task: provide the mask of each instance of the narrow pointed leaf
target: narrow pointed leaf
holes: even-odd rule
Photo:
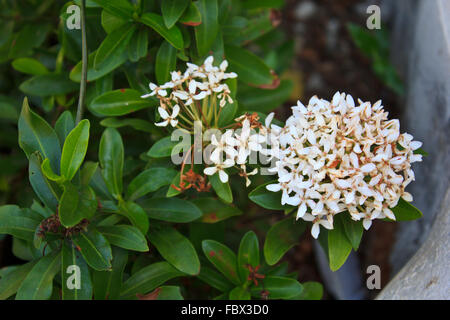
[[[80,167],[85,157],[88,145],[89,138],[89,134],[90,124],[88,119],[84,119],[70,132],[65,141],[62,152],[61,161],[61,175],[65,177],[70,182]]]
[[[127,225],[117,225],[113,226],[106,226],[97,228],[106,238],[110,244],[129,250],[137,251],[142,252],[146,252],[149,250],[146,239],[139,229],[135,227]]]
[[[82,232],[77,236],[71,239],[80,251],[85,260],[88,264],[92,268],[99,271],[111,269],[112,254],[110,245],[106,239],[101,233],[91,228],[86,232]]]
[[[235,253],[230,249],[226,246],[216,241],[212,240],[204,240],[202,243],[202,248],[205,255],[212,264],[229,280],[237,286],[240,282],[237,269],[237,259]]]
[[[62,300],[91,300],[93,290],[89,268],[81,254],[73,245],[64,242],[62,249],[62,262],[61,266],[62,284]],[[79,267],[80,275],[79,282],[80,286],[79,288],[75,286],[69,289],[69,284],[76,285],[73,281],[74,271],[70,269],[70,266],[75,266]]]

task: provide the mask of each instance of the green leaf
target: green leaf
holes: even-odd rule
[[[183,300],[183,296],[181,294],[180,287],[174,286],[162,286],[156,289],[158,290],[156,300]]]
[[[285,0],[246,0],[242,2],[243,7],[246,9],[251,9],[268,8],[281,9],[284,5]]]
[[[50,31],[52,26],[48,23],[41,21],[38,22],[30,23],[26,23],[14,37],[13,40],[13,45],[10,46],[9,54],[9,58],[16,58],[26,56],[30,54],[32,49],[40,46],[44,42],[48,32]]]
[[[41,158],[38,152],[31,154],[29,158],[29,165],[28,169],[29,177],[30,184],[40,200],[50,209],[55,212],[58,205],[58,201],[59,197],[55,186],[52,185],[45,177],[42,171],[41,166]]]
[[[249,194],[249,198],[255,203],[264,208],[272,210],[284,210],[289,206],[283,205],[285,206],[281,205],[281,192],[273,192],[266,189],[266,185],[276,183],[278,182],[274,180],[274,181],[269,182],[259,186],[252,190]]]
[[[230,249],[226,246],[216,241],[212,240],[203,240],[202,243],[202,248],[205,255],[212,264],[229,280],[234,284],[237,285],[241,283],[237,272],[237,259],[235,253]]]
[[[133,5],[127,0],[92,0],[95,2],[105,9],[105,10],[114,15],[123,19],[128,20],[132,18],[134,10]]]
[[[185,275],[173,267],[169,263],[165,262],[158,262],[143,268],[134,274],[124,282],[121,292],[121,299],[128,298],[132,298],[136,296],[136,294],[145,294],[153,290],[157,287],[169,280],[178,277]]]
[[[52,127],[42,118],[31,110],[29,107],[27,98],[24,98],[23,105],[18,125],[19,131],[19,145],[28,157],[35,151],[39,151],[44,158],[49,158],[51,166],[54,172],[59,173],[59,169],[61,153],[61,149],[58,137]]]
[[[138,91],[131,89],[120,89],[118,90],[110,91],[103,94],[97,97],[93,100],[89,106],[89,109],[93,112],[100,115],[111,116],[119,116],[128,114],[145,108],[152,107],[156,105],[156,101],[152,99],[142,99],[141,95]]]
[[[334,222],[334,229],[328,231],[328,250],[329,262],[331,270],[334,271],[338,270],[345,262],[352,249],[352,244],[347,238],[344,227],[340,220],[336,219]]]
[[[400,198],[398,204],[393,208],[391,208],[396,218],[396,221],[409,221],[418,219],[422,217],[423,215],[421,211],[415,207],[410,203],[406,201],[402,198]]]
[[[79,194],[77,189],[71,182],[66,182],[64,185],[64,191],[59,204],[59,208],[58,212],[61,223],[66,227],[71,227],[77,224],[84,218],[84,214],[78,208],[79,198]]]
[[[191,242],[174,228],[166,226],[156,226],[152,225],[148,233],[149,240],[153,244],[164,259],[166,260],[179,270],[190,275],[195,275],[199,273],[200,269],[200,263],[196,252]]]
[[[301,221],[296,221],[292,218],[288,218],[278,222],[270,228],[267,233],[264,245],[264,254],[266,261],[269,265],[274,265],[283,257],[285,253],[295,245],[298,244],[301,234],[305,231],[306,225]]]
[[[112,251],[113,255],[112,266],[112,270],[108,271],[94,271],[93,273],[94,295],[95,300],[115,300],[119,299],[120,291],[122,286],[124,269],[125,269],[128,259],[127,250],[112,246]]]
[[[69,79],[68,75],[63,73],[64,74],[52,74],[38,75],[31,78],[22,83],[19,87],[20,90],[26,94],[38,96],[43,97],[54,95],[60,95],[70,93],[79,90],[79,85]]]
[[[243,286],[239,286],[230,291],[229,298],[231,300],[251,300],[251,295],[249,291],[245,288]]]
[[[128,218],[131,223],[140,230],[143,234],[147,233],[149,225],[148,217],[146,213],[142,207],[134,202],[129,201],[127,202],[122,202],[120,205],[120,209],[119,213],[123,215]]]
[[[198,278],[212,287],[217,289],[222,292],[226,292],[230,291],[233,287],[233,284],[220,273],[219,273],[213,269],[203,265],[202,264],[199,275],[197,276]]]
[[[80,251],[85,260],[89,266],[96,270],[100,271],[107,270],[111,269],[111,265],[112,255],[111,248],[108,242],[105,238],[101,233],[94,229],[90,228],[87,232],[83,232],[76,236],[72,238],[72,240]]]
[[[165,25],[169,29],[175,25],[175,24],[189,5],[190,4],[190,0],[166,0],[161,3],[161,9]]]
[[[19,58],[14,60],[11,64],[14,69],[20,72],[33,75],[41,75],[48,74],[49,72],[47,68],[39,61],[35,59],[31,58]]]
[[[42,172],[46,178],[52,181],[58,182],[62,182],[64,181],[64,177],[62,177],[54,173],[50,165],[49,159],[47,158],[42,162],[41,169]]]
[[[342,213],[344,214],[337,215],[336,214],[335,219],[340,219],[342,224],[344,227],[345,233],[352,246],[355,251],[357,250],[361,241],[363,233],[363,226],[361,221],[355,221],[350,218],[350,214],[347,212]]]
[[[213,175],[208,177],[208,179],[217,195],[225,202],[228,203],[232,203],[233,201],[233,196],[228,182],[223,184],[219,177],[218,172]]]
[[[155,70],[156,78],[158,83],[165,83],[170,80],[170,74],[176,67],[176,62],[177,56],[176,58],[177,51],[168,41],[164,41],[159,48],[156,57],[155,66]]]
[[[170,184],[173,179],[177,174],[176,170],[169,168],[162,168],[151,168],[146,170],[142,172],[136,177],[132,180],[128,186],[127,192],[127,196],[129,200],[133,201],[151,192],[157,191],[158,189],[162,187]]]
[[[311,281],[307,282],[302,283],[303,289],[302,293],[298,296],[297,295],[296,299],[301,300],[321,300],[323,295],[323,287],[320,283]]]
[[[197,7],[201,15],[202,23],[195,27],[195,35],[197,47],[198,54],[200,57],[204,56],[208,54],[216,38],[217,34],[219,30],[218,11],[218,4],[217,0],[199,0],[197,3]]]
[[[102,10],[101,17],[101,24],[103,28],[108,34],[128,23],[127,20],[124,19],[116,15],[112,14],[108,11],[106,10]]]
[[[32,261],[25,264],[18,266],[11,267],[7,267],[1,270],[3,272],[6,268],[7,273],[0,278],[0,300],[5,300],[16,293],[25,279],[36,263],[36,261]],[[12,271],[8,271],[9,268]]]
[[[269,112],[275,109],[280,106],[286,101],[288,100],[292,92],[294,86],[292,80],[281,80],[281,81],[278,87],[274,89],[266,89],[252,88],[248,90],[240,92],[238,96],[238,99],[240,103],[240,107],[244,110],[250,111]]]
[[[238,261],[237,259],[238,266],[238,270],[240,277],[242,283],[246,282],[249,275],[249,270],[248,265],[254,268],[260,265],[259,246],[258,239],[256,235],[253,231],[248,231],[241,240],[238,253]]]
[[[130,59],[132,62],[136,62],[140,59],[146,56],[148,51],[148,43],[149,33],[147,28],[142,28],[138,31],[139,32],[134,34],[130,41],[128,48],[128,55]]]
[[[88,119],[84,119],[70,132],[65,141],[62,152],[61,161],[61,175],[65,177],[67,180],[71,181],[80,167],[84,160],[86,153],[88,145],[89,139],[89,135],[90,123]]]
[[[35,264],[22,283],[16,294],[16,300],[45,300],[50,298],[53,288],[53,279],[60,269],[61,261],[61,252],[53,252],[48,255],[43,257]]]
[[[154,124],[153,124],[148,121],[142,119],[136,118],[127,118],[121,119],[112,117],[110,118],[106,118],[101,121],[100,124],[105,127],[120,128],[126,126],[131,126],[133,129],[149,133],[154,133],[155,131],[154,127],[155,128]]]
[[[204,223],[214,223],[219,222],[234,216],[241,215],[243,212],[232,204],[226,204],[220,201],[215,198],[207,197],[203,197],[201,198],[193,199],[192,202],[204,213],[200,221]]]
[[[102,169],[102,173],[107,187],[110,193],[117,199],[121,195],[123,188],[122,182],[124,159],[124,146],[119,132],[113,128],[107,128],[103,133],[101,138],[99,150],[99,158]]]
[[[98,162],[94,162],[88,161],[84,163],[83,167],[80,172],[80,179],[81,185],[85,186],[89,185],[94,175],[98,168]]]
[[[62,261],[61,265],[62,285],[62,300],[90,300],[92,297],[93,287],[88,266],[78,250],[71,244],[64,242],[62,248]],[[80,271],[79,275],[80,288],[75,287],[74,279],[75,272],[70,266],[78,266]],[[74,285],[72,289],[68,288],[68,284]]]
[[[146,252],[149,250],[146,239],[139,229],[135,227],[127,225],[117,225],[113,226],[98,227],[97,229],[106,237],[110,244],[126,249],[141,252]]]
[[[0,234],[9,234],[20,239],[31,241],[34,237],[36,227],[41,223],[42,217],[38,214],[30,210],[21,210],[18,206],[14,205],[5,205],[0,207]]]
[[[173,26],[172,28],[168,29],[165,25],[163,19],[160,15],[153,13],[145,13],[140,17],[140,22],[148,26],[154,30],[159,34],[177,49],[182,50],[184,46],[183,38],[181,32],[177,26]]]
[[[141,203],[143,207],[147,214],[150,218],[164,221],[178,223],[185,223],[194,221],[201,217],[202,213],[198,207],[191,202],[184,200],[176,198],[172,198],[169,200],[165,198],[153,198],[145,200]]]
[[[243,48],[235,46],[227,45],[225,48],[226,58],[230,64],[230,70],[236,72],[238,75],[240,80],[248,84],[257,85],[255,86],[272,84],[274,80],[273,76],[269,67],[265,64],[263,60],[251,52]]]
[[[190,2],[189,6],[182,16],[178,21],[182,23],[189,26],[197,26],[201,24],[202,22],[202,17],[200,12],[197,6],[196,2]]]
[[[303,288],[301,284],[296,280],[291,278],[275,276],[268,276],[263,279],[261,279],[261,283],[256,287],[252,287],[251,290],[252,295],[256,297],[261,297],[261,291],[268,291],[268,298],[273,300],[274,299],[289,299],[297,296],[302,293]]]
[[[107,59],[116,60],[120,60],[123,53],[127,50],[127,46],[131,39],[136,29],[136,25],[131,23],[118,29],[117,29],[108,34],[98,49],[95,57],[94,64],[94,68],[96,69],[104,63]]]
[[[63,145],[65,140],[68,135],[73,129],[75,127],[75,123],[72,115],[69,111],[65,110],[59,117],[55,124],[55,131],[60,141],[61,148]]]
[[[171,156],[175,151],[182,151],[187,152],[191,146],[190,141],[186,141],[183,138],[181,142],[177,141],[172,141],[170,136],[161,139],[156,142],[150,149],[147,154],[149,157],[156,158],[161,158]]]
[[[103,77],[111,72],[120,66],[128,59],[128,54],[125,50],[122,55],[113,59],[107,59],[100,65],[94,68],[94,62],[97,52],[97,50],[89,54],[88,61],[88,68],[87,81],[93,81]],[[72,81],[79,82],[81,81],[82,65],[82,60],[70,71],[70,78]]]

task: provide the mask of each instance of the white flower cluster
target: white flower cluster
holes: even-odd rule
[[[252,151],[257,152],[262,150],[262,144],[265,140],[264,136],[252,132],[250,116],[246,115],[236,119],[237,122],[242,124],[242,129],[236,130],[227,130],[218,140],[215,135],[211,135],[211,144],[214,149],[209,158],[214,165],[203,170],[206,175],[212,175],[218,172],[220,180],[225,184],[228,180],[228,175],[225,170],[226,169],[235,166],[239,166],[241,176],[245,177],[246,181],[246,186],[249,186],[251,182],[248,177],[248,176],[257,174],[258,170],[254,168],[251,172],[247,172],[246,164],[248,163],[248,159]]]
[[[141,97],[144,98],[155,96],[160,100],[159,113],[163,121],[155,124],[158,126],[166,126],[169,124],[173,127],[177,127],[178,121],[177,117],[180,115],[180,108],[183,109],[184,115],[182,119],[186,119],[189,124],[196,120],[203,121],[205,110],[198,102],[208,97],[213,96],[218,99],[220,107],[224,107],[227,102],[233,103],[228,85],[223,82],[224,80],[237,77],[237,73],[225,73],[229,63],[225,60],[217,67],[213,65],[213,57],[210,56],[205,60],[203,65],[199,66],[191,63],[187,63],[187,70],[183,73],[176,71],[171,72],[171,81],[159,86],[153,83],[149,84],[151,92]],[[216,106],[208,106],[213,108]]]
[[[407,133],[399,134],[399,120],[388,120],[388,113],[384,111],[380,101],[373,104],[359,100],[357,106],[351,95],[337,92],[331,102],[315,97],[311,98],[307,107],[300,102],[292,108],[293,114],[282,128],[273,125],[266,130],[271,134],[270,140],[271,149],[262,151],[277,160],[270,170],[278,173],[278,183],[268,185],[267,189],[274,192],[282,191],[282,203],[298,207],[297,218],[313,222],[312,235],[316,239],[320,231],[320,225],[328,229],[333,229],[333,218],[335,214],[348,212],[353,220],[363,219],[363,225],[366,230],[371,226],[372,220],[386,218],[396,220],[391,208],[396,206],[401,196],[405,201],[412,201],[412,197],[404,188],[415,179],[411,164],[422,160],[422,156],[413,152],[423,145]]]

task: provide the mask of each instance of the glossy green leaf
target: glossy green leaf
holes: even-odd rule
[[[58,211],[60,222],[66,227],[71,227],[75,225],[81,221],[84,217],[83,213],[78,209],[79,198],[79,194],[77,189],[71,182],[66,182],[64,185],[64,191],[62,196],[60,200]]]
[[[259,247],[258,239],[256,235],[253,231],[248,231],[241,240],[239,248],[237,261],[238,265],[238,270],[240,278],[243,283],[248,280],[247,279],[250,273],[249,268],[250,265],[253,269],[260,265]]]
[[[229,294],[229,299],[232,300],[251,300],[251,295],[249,291],[245,288],[242,286],[238,286],[231,290]]]
[[[171,156],[173,152],[183,150],[186,154],[191,146],[190,141],[186,141],[183,138],[182,141],[172,141],[170,136],[161,139],[156,142],[150,149],[147,154],[149,157],[156,158],[161,158]]]
[[[340,220],[336,219],[334,222],[334,229],[328,231],[328,254],[330,267],[332,271],[338,270],[345,262],[352,249],[352,244],[347,238],[344,227]]]
[[[261,280],[258,286],[251,288],[251,292],[253,296],[257,297],[261,297],[261,291],[266,290],[268,293],[268,299],[290,299],[297,296],[302,292],[303,288],[301,284],[296,280],[291,278],[274,276],[268,276]]]
[[[141,204],[148,216],[153,219],[177,223],[185,223],[194,221],[201,217],[202,213],[198,207],[191,202],[184,200],[176,198],[171,198],[169,201],[165,198],[153,198],[144,200]]]
[[[53,172],[52,168],[51,168],[49,159],[47,158],[42,162],[41,169],[41,170],[45,177],[51,181],[60,182],[64,181],[64,177],[62,177]]]
[[[180,287],[174,286],[161,286],[154,290],[158,290],[156,300],[183,300],[183,296],[181,294]]]
[[[11,270],[0,278],[0,300],[5,300],[16,293],[25,279],[36,263],[36,261],[32,261],[25,264],[19,266],[9,267],[5,267],[7,272],[9,268]],[[5,271],[3,268],[2,271]]]
[[[237,266],[237,259],[235,253],[230,249],[226,246],[216,241],[212,240],[204,240],[202,243],[202,248],[205,255],[212,264],[229,280],[234,284],[237,285],[241,282],[238,275]]]
[[[146,252],[149,250],[146,239],[139,229],[135,227],[127,225],[117,225],[113,226],[106,226],[97,228],[106,238],[109,242],[111,244],[125,249],[142,252]]]
[[[39,61],[35,59],[26,57],[28,58],[19,58],[14,60],[11,64],[14,69],[20,72],[32,75],[41,75],[48,74],[49,72],[47,68]]]
[[[219,30],[218,11],[218,4],[217,0],[199,0],[197,3],[197,7],[201,15],[202,23],[195,27],[195,35],[198,54],[200,57],[204,56],[208,54],[216,38],[217,34]]]
[[[28,169],[29,179],[30,183],[39,199],[49,208],[55,212],[57,208],[58,204],[59,195],[57,192],[57,186],[52,185],[52,183],[46,179],[42,171],[41,166],[41,158],[37,151],[36,153],[31,154],[29,158],[29,165]]]
[[[76,83],[70,80],[67,74],[46,74],[44,75],[38,75],[31,78],[22,83],[19,87],[20,90],[26,94],[31,95],[43,97],[54,95],[58,95],[70,93],[79,90],[79,85]]]
[[[202,17],[196,2],[191,2],[186,10],[179,20],[182,23],[189,26],[197,26],[201,24],[202,22]]]
[[[154,192],[160,188],[164,186],[169,185],[177,174],[176,170],[169,168],[158,167],[148,169],[142,172],[136,177],[132,180],[128,186],[127,192],[127,196],[129,200],[133,201],[151,192]]]
[[[61,148],[64,144],[64,142],[69,133],[72,131],[75,126],[75,122],[73,117],[70,111],[64,111],[59,117],[55,124],[54,128],[57,135],[60,141]]]
[[[298,244],[300,238],[306,227],[305,223],[300,220],[296,221],[292,218],[288,218],[278,222],[271,227],[267,233],[264,245],[264,254],[266,261],[269,265],[273,265],[277,263],[289,249],[291,249],[294,245]]]
[[[350,213],[349,215],[347,211],[343,214],[335,216],[335,219],[340,219],[343,226],[344,226],[344,230],[348,240],[350,241],[354,250],[357,250],[361,241],[363,233],[363,228],[362,221],[355,221],[350,218]]]
[[[130,59],[132,62],[136,62],[147,55],[148,47],[148,45],[149,33],[147,28],[141,28],[138,32],[134,34],[130,41],[128,48],[128,55]]]
[[[214,223],[219,222],[234,216],[241,215],[243,212],[232,204],[227,204],[217,200],[216,198],[207,197],[203,197],[192,200],[193,203],[203,212],[203,216],[201,217],[200,221],[204,223]]]
[[[224,202],[228,203],[232,203],[233,201],[233,197],[232,192],[230,186],[228,182],[224,183],[220,180],[218,173],[216,173],[213,175],[208,177],[209,182],[210,182],[212,187],[216,193]]]
[[[95,2],[105,9],[107,11],[112,14],[122,18],[123,19],[127,20],[132,18],[134,10],[133,5],[127,0],[92,0]]]
[[[148,230],[149,224],[148,217],[145,210],[139,205],[133,202],[129,201],[128,202],[124,202],[120,204],[120,209],[119,213],[123,215],[128,218],[128,220],[144,234],[146,234]]]
[[[62,261],[61,265],[62,285],[62,300],[90,300],[92,297],[93,290],[91,278],[88,266],[78,250],[71,244],[65,242],[62,247]],[[76,266],[79,267],[80,285],[79,289],[76,285],[75,272],[72,266]],[[69,288],[69,284],[74,287]]]
[[[113,14],[106,10],[102,10],[101,17],[101,24],[103,28],[108,34],[128,23],[129,22],[125,19],[119,16]]]
[[[28,157],[35,151],[39,151],[43,158],[49,158],[51,166],[54,172],[59,173],[59,169],[61,153],[61,149],[58,137],[53,129],[44,119],[32,111],[29,107],[27,98],[24,98],[23,105],[18,125],[19,131],[19,144],[20,146]]]
[[[80,179],[81,185],[86,186],[88,186],[98,168],[98,162],[94,162],[88,161],[84,163],[83,167],[80,171]]]
[[[230,291],[233,287],[233,284],[220,273],[209,267],[202,265],[200,271],[199,275],[197,276],[198,278],[212,287],[217,289],[222,292],[226,292]]]
[[[27,240],[29,241],[33,239],[36,227],[41,223],[42,217],[38,214],[30,210],[24,210],[15,205],[5,205],[0,207],[0,234],[9,234],[20,239]]]
[[[195,275],[199,273],[200,269],[200,263],[196,252],[191,242],[174,228],[166,226],[154,226],[152,225],[149,230],[148,235],[150,241],[156,248],[163,258],[166,260],[179,270],[190,275]]]
[[[246,49],[240,47],[228,45],[225,48],[226,58],[230,64],[230,70],[236,72],[239,76],[239,80],[240,80],[248,84],[257,85],[267,85],[271,84],[274,80],[273,76],[269,67],[265,64],[263,60],[251,52]]]
[[[70,132],[65,141],[62,152],[61,161],[61,175],[70,181],[74,176],[80,167],[84,160],[86,153],[88,145],[89,139],[89,135],[90,123],[88,119],[84,119]]]
[[[119,298],[122,286],[123,280],[123,275],[128,259],[128,251],[114,246],[112,248],[113,257],[112,264],[112,270],[108,271],[94,271],[93,274],[94,296],[95,300],[115,300]]]
[[[169,29],[175,25],[175,24],[189,5],[190,4],[190,0],[166,0],[161,3],[161,9],[165,25]]]
[[[131,23],[127,25],[117,29],[108,34],[98,49],[95,57],[94,64],[94,68],[98,70],[101,65],[108,59],[114,60],[116,59],[120,60],[123,53],[127,50],[127,46],[136,30],[136,26]]]
[[[85,260],[89,266],[98,271],[107,270],[111,269],[111,265],[112,255],[111,248],[109,243],[103,235],[95,229],[89,228],[88,232],[83,232],[76,236],[72,238],[72,240],[80,251]]]
[[[101,138],[99,152],[99,158],[102,169],[104,180],[110,193],[117,198],[121,195],[123,186],[122,183],[123,168],[124,162],[124,146],[119,132],[113,128],[107,128],[103,133]]]
[[[391,209],[396,217],[396,221],[409,221],[418,219],[422,217],[423,215],[421,211],[415,207],[410,203],[406,201],[402,198],[400,198],[398,203],[395,207]]]
[[[155,67],[155,71],[157,82],[161,84],[165,83],[170,80],[170,74],[176,67],[176,62],[177,56],[176,58],[177,51],[169,42],[165,41],[161,45],[158,50],[156,57]]]
[[[111,116],[119,116],[128,114],[145,108],[152,107],[156,105],[155,101],[152,99],[142,99],[141,95],[138,91],[131,89],[120,89],[108,92],[107,92],[97,97],[93,100],[89,106],[90,110],[100,115]]]
[[[278,87],[274,89],[265,89],[253,88],[249,90],[243,91],[239,93],[238,98],[240,103],[240,107],[244,110],[250,111],[269,112],[277,108],[289,99],[290,96],[294,87],[293,82],[289,80],[281,80],[281,81]]]
[[[287,206],[281,205],[281,192],[273,192],[266,189],[267,184],[277,183],[277,181],[271,181],[271,182],[261,185],[252,190],[249,194],[250,200],[264,208],[272,210],[284,210]]]
[[[105,127],[118,128],[129,126],[136,130],[151,133],[155,132],[155,128],[154,124],[153,124],[148,121],[142,119],[136,118],[127,118],[121,119],[113,117],[109,118],[106,118],[101,121],[100,124]]]
[[[122,287],[121,294],[121,299],[128,298],[135,298],[137,294],[144,294],[148,293],[153,290],[157,287],[169,280],[178,277],[185,275],[173,267],[169,263],[165,262],[157,262],[141,269],[125,281]]]
[[[163,19],[160,15],[153,13],[145,13],[140,17],[140,22],[148,26],[154,30],[170,43],[171,45],[180,50],[183,49],[184,45],[182,34],[178,27],[174,26],[169,29],[165,26]]]
[[[35,264],[22,283],[16,294],[16,300],[45,300],[50,298],[53,288],[53,280],[56,274],[60,271],[61,259],[61,252],[53,252],[48,255],[43,257]]]
[[[296,299],[301,300],[321,300],[323,295],[323,285],[317,282],[309,281],[310,282],[306,282],[302,283],[303,289],[302,293],[298,296],[297,295]]]

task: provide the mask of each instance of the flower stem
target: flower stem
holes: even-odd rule
[[[76,125],[80,122],[83,117],[83,115],[86,91],[87,80],[88,58],[87,50],[86,29],[85,6],[86,0],[81,0],[81,21],[82,43],[82,69],[80,85],[80,89],[78,105],[76,119]]]

